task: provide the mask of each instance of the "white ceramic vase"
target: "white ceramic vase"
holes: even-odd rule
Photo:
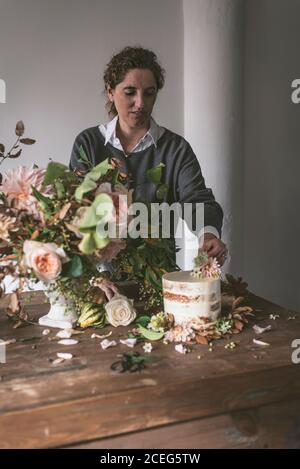
[[[39,324],[43,326],[65,329],[70,329],[77,320],[77,316],[74,305],[73,301],[67,298],[62,294],[52,289],[46,288],[45,293],[49,300],[50,304],[50,309],[48,313],[40,318],[39,319]]]

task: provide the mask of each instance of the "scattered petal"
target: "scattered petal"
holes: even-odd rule
[[[112,334],[112,331],[109,332],[109,333],[101,335],[94,333],[91,335],[91,339],[97,338],[102,339],[104,339],[108,337]]]
[[[127,338],[129,339],[121,340],[120,339],[120,343],[121,343],[128,346],[128,347],[132,348],[136,345],[137,341],[137,339],[135,338]]]
[[[265,332],[270,331],[272,327],[273,326],[269,325],[265,327],[261,327],[257,325],[255,325],[254,324],[253,329],[256,334],[261,334]]]
[[[59,340],[58,343],[64,345],[74,345],[78,343],[78,340],[72,339],[61,339],[63,340]]]
[[[62,358],[64,360],[68,360],[73,358],[73,355],[70,353],[66,353],[58,352],[57,355],[58,358]]]
[[[263,346],[269,346],[270,344],[266,342],[260,341],[262,340],[253,339],[253,342],[258,345]]]
[[[59,358],[55,359],[52,363],[52,365],[57,365],[63,362],[64,361],[66,360],[63,358]]]
[[[275,320],[278,318],[280,318],[280,316],[276,314],[274,315],[275,314],[270,314],[269,318],[270,316],[270,319]]]
[[[50,330],[49,329],[45,329],[42,331],[42,335],[46,335],[45,336],[49,334],[50,332]]]
[[[56,335],[57,337],[62,338],[70,338],[72,335],[72,329],[62,329],[64,330],[60,330]]]
[[[118,343],[114,340],[110,341],[106,339],[104,339],[100,344],[103,350],[107,349],[107,348],[116,346],[117,344]]]
[[[179,344],[175,345],[175,350],[180,353],[182,354],[186,354],[187,352],[187,348],[182,345],[184,344]]]
[[[11,344],[16,343],[16,339],[14,337],[13,339],[3,340],[1,340],[0,345],[7,345]]]

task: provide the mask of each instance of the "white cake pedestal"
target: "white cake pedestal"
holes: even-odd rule
[[[50,302],[50,309],[48,313],[40,318],[39,319],[39,324],[43,326],[65,329],[70,329],[77,320],[77,315],[75,310],[73,301],[67,298],[63,295],[55,291],[48,291],[48,290],[44,292],[48,298]]]

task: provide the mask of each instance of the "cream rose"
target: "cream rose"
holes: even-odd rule
[[[122,295],[116,294],[105,306],[106,314],[108,322],[115,327],[120,326],[126,326],[133,322],[136,317],[136,312],[133,306],[133,301]]]
[[[24,261],[26,266],[33,269],[34,272],[39,279],[45,282],[49,282],[56,279],[60,274],[62,267],[62,263],[68,261],[68,259],[63,249],[58,247],[55,243],[43,243],[35,241],[26,240],[23,245]]]

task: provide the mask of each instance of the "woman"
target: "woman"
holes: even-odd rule
[[[170,188],[164,200],[170,204],[175,202],[193,204],[193,215],[195,215],[196,203],[204,203],[204,228],[199,233],[199,251],[207,251],[210,256],[215,256],[221,266],[227,257],[226,245],[220,240],[223,215],[220,205],[215,201],[212,191],[206,187],[198,161],[191,147],[184,138],[157,124],[151,116],[158,92],[164,86],[164,71],[158,62],[156,56],[152,51],[138,47],[126,47],[113,57],[107,66],[104,75],[105,88],[108,99],[107,106],[109,115],[114,118],[108,123],[86,129],[77,136],[71,153],[70,168],[74,170],[87,171],[80,157],[80,147],[82,146],[92,165],[96,165],[108,157],[113,157],[118,160],[124,171],[132,175],[133,185],[136,200],[145,199],[150,202],[157,202],[155,186],[145,179],[146,171],[161,163],[165,165],[163,172],[163,182]]]

